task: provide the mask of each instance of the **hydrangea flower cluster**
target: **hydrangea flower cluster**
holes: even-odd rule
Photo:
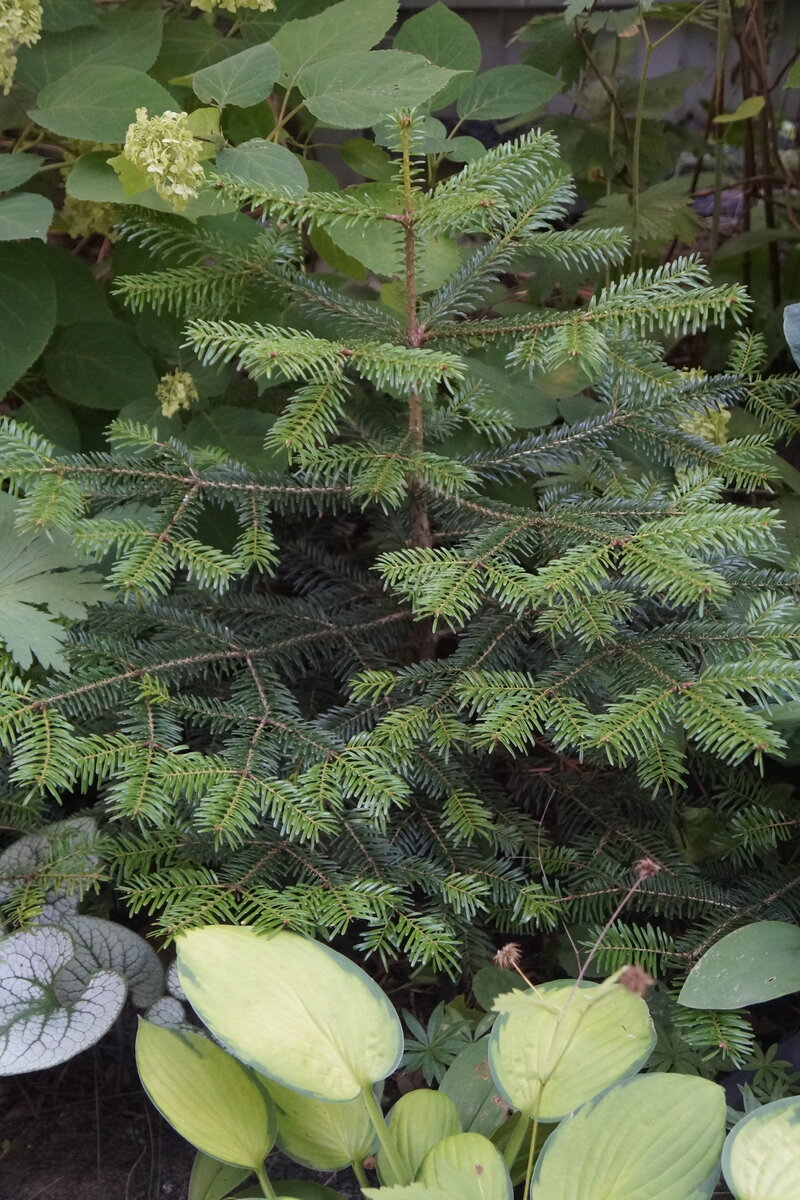
[[[177,369],[161,377],[156,390],[156,397],[160,404],[162,415],[168,418],[173,416],[182,410],[188,410],[199,398],[193,377],[191,373]]]
[[[191,0],[192,6],[205,12],[210,12],[216,10],[222,10],[233,14],[239,9],[249,9],[263,12],[274,11],[276,7],[275,0]]]
[[[170,111],[148,118],[147,108],[137,108],[136,121],[128,127],[123,152],[124,157],[147,173],[158,194],[178,208],[184,207],[189,199],[197,195],[205,177],[199,160],[202,152],[202,145],[194,136],[187,123],[187,114]]]
[[[0,88],[3,94],[8,94],[11,88],[17,63],[16,51],[20,45],[31,46],[40,39],[43,12],[39,0],[0,0]]]

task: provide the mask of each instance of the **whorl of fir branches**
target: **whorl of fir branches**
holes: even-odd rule
[[[592,272],[621,263],[625,241],[614,232],[566,227],[572,194],[551,135],[533,132],[500,146],[428,191],[418,179],[413,116],[397,118],[397,212],[344,193],[260,193],[220,175],[220,193],[262,216],[229,242],[222,225],[146,213],[124,231],[161,257],[165,269],[119,280],[118,292],[130,305],[185,313],[187,342],[209,363],[233,361],[262,388],[262,402],[278,416],[271,428],[263,471],[236,461],[214,446],[198,451],[127,421],[113,424],[107,453],[63,454],[11,418],[3,420],[0,467],[18,493],[25,526],[63,528],[98,559],[111,557],[109,601],[73,630],[70,675],[36,683],[9,679],[0,696],[0,738],[12,758],[5,789],[6,822],[30,828],[53,797],[78,789],[98,798],[111,873],[130,908],[152,913],[166,938],[200,922],[231,920],[331,935],[350,931],[361,951],[457,971],[466,950],[484,952],[488,930],[553,930],[566,920],[589,926],[589,943],[630,884],[630,863],[649,854],[663,869],[637,891],[627,928],[616,924],[602,950],[604,971],[631,957],[688,967],[698,947],[750,904],[760,915],[787,913],[792,894],[776,865],[768,886],[747,888],[733,867],[767,860],[798,820],[782,799],[748,781],[748,765],[782,749],[768,706],[800,697],[798,584],[769,495],[774,439],[796,431],[791,380],[761,378],[759,339],[738,331],[727,373],[710,377],[669,364],[661,345],[711,324],[744,322],[749,302],[740,286],[714,287],[699,258],[681,259],[601,286],[586,307],[494,314],[490,301],[498,276],[531,253]],[[403,314],[304,269],[302,232],[343,222],[381,230],[404,245]],[[595,408],[583,419],[521,436],[466,359],[488,345],[501,346],[509,364],[538,374],[580,364]],[[702,863],[678,844],[671,813],[698,771],[729,795],[748,793]],[[470,238],[462,265],[435,290],[424,283],[429,241],[444,232]],[[751,411],[759,431],[716,444],[702,436],[702,419],[735,406]],[[236,316],[263,285],[282,290],[290,306],[285,324],[249,324]],[[207,518],[217,511],[239,531],[216,541]],[[673,917],[670,936],[649,923],[654,911]]]

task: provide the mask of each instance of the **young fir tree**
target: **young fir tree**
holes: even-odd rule
[[[185,314],[187,342],[209,363],[233,362],[262,389],[262,405],[277,412],[259,471],[212,447],[197,451],[128,421],[112,424],[108,453],[63,455],[12,419],[3,424],[0,463],[20,494],[25,525],[63,528],[97,557],[113,555],[110,601],[74,630],[71,675],[34,686],[11,680],[2,695],[0,732],[13,757],[6,803],[12,824],[62,792],[88,788],[107,819],[106,853],[127,904],[155,914],[164,936],[205,921],[242,921],[332,935],[351,929],[360,950],[456,970],[467,947],[480,954],[491,932],[603,924],[630,886],[632,864],[647,854],[660,865],[605,940],[606,954],[686,964],[694,947],[748,904],[761,915],[786,915],[794,892],[772,851],[795,820],[742,766],[782,749],[765,706],[798,696],[796,571],[790,567],[767,491],[776,463],[771,440],[795,432],[794,378],[760,378],[761,343],[740,331],[725,375],[681,370],[665,361],[663,347],[682,335],[746,316],[747,298],[739,286],[713,287],[699,258],[682,259],[601,286],[586,307],[495,314],[487,302],[499,276],[530,254],[597,276],[623,262],[625,240],[611,231],[563,227],[573,194],[551,135],[533,132],[498,147],[429,190],[421,180],[418,118],[400,113],[392,139],[398,168],[392,208],[366,192],[260,192],[221,175],[221,195],[263,219],[230,223],[144,215],[125,230],[168,265],[157,273],[122,278],[117,289],[129,304]],[[595,405],[591,416],[522,438],[466,362],[494,344],[534,378],[579,365]],[[402,313],[303,269],[303,233],[349,226],[402,249]],[[236,321],[248,296],[266,287],[292,301],[286,325]],[[433,242],[443,234],[463,239],[464,261],[440,287],[425,281]],[[715,421],[733,405],[751,411],[762,431],[742,437],[715,437]],[[712,826],[695,854],[684,813],[698,811],[696,781],[701,775]],[[240,534],[226,547],[201,533],[210,509],[236,515]],[[740,868],[753,860],[770,866],[749,889]],[[645,922],[655,910],[672,918],[669,934]]]

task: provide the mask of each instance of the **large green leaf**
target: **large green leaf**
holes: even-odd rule
[[[406,1178],[415,1179],[427,1154],[441,1140],[463,1132],[458,1110],[452,1099],[444,1092],[421,1088],[413,1090],[400,1098],[390,1110],[388,1120],[392,1138],[400,1160],[404,1165]],[[399,1182],[383,1149],[379,1148],[376,1158],[380,1181],[385,1185],[392,1185]]]
[[[213,926],[191,931],[178,939],[179,976],[190,1003],[217,1037],[238,1057],[281,1084],[321,1100],[349,1100],[396,1069],[403,1050],[402,1027],[390,1002],[368,975],[338,953],[311,940],[285,931],[265,936],[245,927]]]
[[[751,1112],[735,1125],[727,1137],[722,1156],[722,1170],[727,1183],[737,1200],[796,1200],[800,1191],[800,1097],[789,1097],[772,1102]]]
[[[447,1196],[457,1197],[461,1200],[511,1200],[513,1191],[510,1176],[499,1152],[488,1139],[477,1133],[459,1133],[439,1141],[427,1154],[420,1172],[420,1181],[429,1187],[439,1190]]]
[[[48,1068],[60,1064],[94,1043],[107,1032],[118,1016],[125,1001],[126,987],[124,979],[114,971],[97,971],[89,980],[82,994],[65,999],[59,992],[58,973],[72,960],[74,948],[69,932],[56,927],[43,925],[9,935],[0,941],[0,1077]]]
[[[42,29],[48,31],[59,32],[98,24],[98,13],[93,0],[42,0]]]
[[[432,106],[438,109],[450,104],[469,84],[471,75],[477,71],[481,61],[481,47],[477,36],[470,23],[438,1],[404,22],[394,41],[394,49],[422,55],[436,65],[461,72],[433,98]]]
[[[0,241],[9,241],[27,239],[38,239],[44,242],[53,216],[53,203],[39,194],[21,193],[7,198],[0,198]]]
[[[24,183],[45,165],[43,158],[33,153],[11,153],[0,156],[0,192],[9,191]]]
[[[284,1087],[268,1079],[266,1085],[275,1104],[277,1115],[277,1145],[282,1152],[295,1161],[313,1169],[323,1171],[335,1171],[361,1161],[374,1150],[375,1132],[361,1096],[353,1100],[336,1103],[318,1100]]]
[[[272,44],[278,52],[281,66],[281,83],[288,84],[294,82],[301,71],[311,64],[343,53],[370,49],[384,36],[396,19],[399,0],[371,0],[365,5],[364,0],[342,0],[342,2],[306,19],[287,22],[273,38]]]
[[[284,147],[263,139],[254,138],[236,147],[222,150],[217,154],[216,165],[220,173],[227,175],[236,181],[249,185],[255,190],[273,190],[296,195],[306,191],[307,177],[300,160]]]
[[[415,107],[423,103],[440,90],[453,78],[453,72],[430,64],[421,56],[393,50],[341,54],[307,66],[299,75],[298,85],[305,98],[308,109],[320,120],[333,127],[355,129],[371,125],[402,107]]]
[[[31,92],[37,93],[48,84],[76,70],[88,70],[96,66],[116,66],[145,71],[154,63],[158,54],[162,35],[162,12],[157,8],[147,9],[125,6],[115,11],[100,14],[99,19],[88,28],[48,36],[32,47],[18,51],[16,82]]]
[[[465,1047],[446,1071],[439,1090],[450,1096],[456,1105],[464,1130],[480,1133],[489,1138],[507,1118],[509,1109],[496,1087],[489,1068],[489,1037],[485,1036]]]
[[[656,1200],[707,1200],[714,1190],[725,1129],[725,1095],[719,1086],[707,1080],[683,1075],[657,1073],[626,1081],[580,1109],[560,1125],[548,1139],[538,1160],[531,1190],[531,1200]]]
[[[521,65],[498,67],[482,73],[474,79],[460,96],[458,102],[458,115],[463,120],[501,120],[539,107],[545,104],[562,89],[563,85],[560,80],[533,67]]]
[[[14,523],[19,504],[7,492],[0,493],[0,637],[10,654],[21,667],[29,668],[35,656],[43,666],[66,671],[69,666],[62,650],[68,633],[58,620],[59,616],[82,620],[87,615],[87,606],[107,598],[97,574],[84,571],[82,567],[84,560],[77,555],[69,538],[58,530],[36,535],[20,532]]]
[[[655,1045],[655,1035],[646,1001],[620,985],[609,981],[601,985],[563,980],[545,984],[533,991],[516,991],[499,996],[493,1007],[500,1012],[490,1036],[489,1059],[492,1076],[510,1105],[545,1121],[557,1121],[615,1082],[641,1069]]]
[[[124,326],[108,322],[80,322],[59,331],[45,357],[45,372],[49,384],[59,396],[85,407],[115,411],[135,400],[153,397],[158,383],[158,377],[149,356]]]
[[[175,1030],[140,1020],[136,1041],[136,1062],[142,1083],[149,1097],[165,1118],[184,1138],[204,1153],[234,1166],[259,1168],[274,1143],[274,1118],[264,1094],[250,1071],[224,1050],[204,1035]]]
[[[687,1007],[728,1010],[766,1001],[800,990],[800,926],[778,921],[763,921],[748,925],[725,936],[707,951],[691,971],[679,995],[679,1002]]]
[[[56,295],[51,277],[38,261],[33,248],[22,245],[7,244],[0,247],[0,327],[3,331],[0,340],[0,396],[4,395],[28,367],[32,365],[46,345],[53,330],[56,318]]]
[[[39,94],[36,107],[29,110],[29,117],[47,129],[63,136],[102,142],[119,143],[124,141],[128,127],[134,120],[137,107],[146,107],[151,115],[174,109],[175,101],[169,92],[142,71],[123,66],[93,66],[79,69],[48,84]]]
[[[268,44],[248,48],[216,64],[204,68],[193,75],[192,85],[196,95],[205,103],[216,103],[221,107],[227,104],[245,107],[255,104],[269,96],[279,71],[279,60],[275,49]]]
[[[80,200],[121,205],[129,204],[162,212],[174,212],[173,207],[152,188],[136,194],[126,194],[118,174],[108,162],[109,151],[90,151],[78,159],[67,177],[66,188],[67,194]],[[215,215],[236,209],[235,203],[221,201],[218,191],[210,186],[203,187],[198,196],[189,200],[181,216],[193,220],[202,216]]]

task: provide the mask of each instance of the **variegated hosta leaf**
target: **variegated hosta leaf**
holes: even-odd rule
[[[800,1097],[789,1097],[772,1102],[752,1111],[733,1127],[723,1149],[722,1166],[724,1177],[736,1200],[795,1200],[800,1192]]]
[[[61,925],[72,935],[76,955],[59,971],[55,984],[63,1000],[71,1000],[81,993],[89,978],[100,968],[110,968],[124,977],[127,982],[133,1003],[138,1007],[146,1008],[157,1000],[164,992],[164,971],[156,954],[143,938],[134,932],[114,922],[94,917],[76,915],[62,920]]]
[[[65,1002],[55,986],[56,976],[74,956],[73,940],[65,929],[48,926],[40,926],[8,936],[0,942],[0,1075],[11,1075],[51,1067],[67,1060],[94,1043],[107,1032],[121,1011],[127,991],[123,977],[112,970],[99,970],[88,976],[84,989]]]

